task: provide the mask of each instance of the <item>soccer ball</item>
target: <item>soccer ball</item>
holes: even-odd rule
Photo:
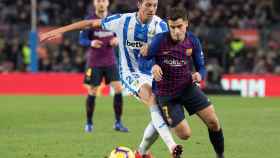
[[[114,149],[113,150],[110,155],[109,158],[135,158],[134,154],[132,150],[126,147],[120,146],[118,147],[117,147]]]

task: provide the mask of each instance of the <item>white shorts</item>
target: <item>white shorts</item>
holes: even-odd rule
[[[120,78],[123,86],[128,92],[132,93],[132,94],[137,96],[137,95],[139,92],[142,85],[147,84],[151,86],[152,86],[152,83],[153,79],[151,75],[144,74],[140,72],[134,72],[132,73],[120,73]]]

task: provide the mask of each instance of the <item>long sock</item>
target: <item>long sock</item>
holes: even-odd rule
[[[157,131],[162,139],[168,147],[169,151],[172,152],[172,149],[176,144],[167,125],[163,119],[160,112],[159,107],[156,105],[154,105],[150,107],[151,116],[152,120],[152,122]]]
[[[158,133],[153,125],[153,124],[151,121],[146,128],[144,132],[144,134],[141,142],[139,146],[139,149],[138,149],[141,154],[142,155],[146,154],[148,149],[149,149],[151,145],[155,142],[158,137]]]
[[[119,121],[120,123],[122,114],[123,108],[123,103],[122,94],[120,93],[116,94],[114,96],[113,107],[114,105],[115,118],[118,123]]]
[[[88,95],[86,101],[86,110],[87,122],[88,124],[92,124],[92,120],[95,107],[95,100],[96,96],[90,95]]]
[[[221,129],[218,131],[212,131],[209,129],[208,128],[209,136],[210,140],[216,153],[219,154],[223,154],[224,152],[224,138],[222,129]]]

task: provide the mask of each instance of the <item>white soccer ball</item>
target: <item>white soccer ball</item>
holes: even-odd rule
[[[114,148],[109,157],[110,158],[135,158],[134,154],[132,150],[126,147],[120,146],[115,148]]]

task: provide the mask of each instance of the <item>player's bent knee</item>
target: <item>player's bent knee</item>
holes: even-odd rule
[[[219,124],[218,120],[210,120],[208,123],[208,128],[213,131],[219,131],[220,129],[220,122]]]
[[[152,105],[156,104],[156,99],[153,93],[152,94],[152,90],[151,87],[147,84],[146,84],[142,85],[142,86],[139,93],[140,98],[142,99],[144,103],[148,105]]]
[[[115,93],[122,93],[122,87],[120,82],[118,81],[113,81],[112,84],[111,84],[114,89]]]
[[[188,125],[186,121],[187,120],[183,120],[181,123],[174,128],[174,131],[179,138],[183,140],[186,140],[190,138],[192,133],[191,129]]]
[[[191,136],[191,131],[187,132],[186,132],[180,135],[179,138],[182,140],[188,140]]]
[[[120,84],[118,87],[117,85],[114,89],[115,93],[118,93],[116,94],[121,93],[122,93],[122,88]]]
[[[89,87],[88,89],[88,93],[89,95],[93,95],[96,96],[97,92],[97,87]]]

